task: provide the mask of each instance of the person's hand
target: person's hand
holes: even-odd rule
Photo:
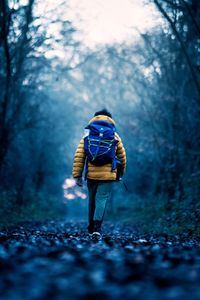
[[[76,177],[76,185],[77,185],[81,187],[83,186],[83,181],[82,177],[78,177],[77,179]]]

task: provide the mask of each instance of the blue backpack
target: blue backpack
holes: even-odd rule
[[[88,161],[95,165],[100,166],[110,163],[112,164],[112,170],[115,170],[117,165],[117,160],[115,150],[116,145],[118,142],[115,138],[115,127],[113,123],[102,120],[98,120],[91,123],[84,129],[89,129],[89,135],[84,138],[84,149],[86,156],[86,167],[85,174],[86,172],[85,178],[87,174],[87,169]]]

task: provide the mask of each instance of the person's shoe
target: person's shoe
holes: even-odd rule
[[[87,227],[89,235],[92,235],[94,230],[94,225],[93,224],[89,224]]]
[[[102,237],[101,233],[97,232],[93,232],[91,236],[93,240],[101,240],[102,238]]]
[[[100,220],[95,220],[94,222],[94,226],[92,236],[94,239],[101,239],[102,237],[101,232],[102,234],[101,227],[102,221]]]

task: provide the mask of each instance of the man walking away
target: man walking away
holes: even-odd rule
[[[111,198],[112,183],[124,175],[126,164],[126,153],[121,139],[116,132],[115,126],[115,122],[112,118],[112,115],[105,108],[103,110],[96,112],[85,129],[85,134],[79,144],[75,153],[72,173],[77,185],[82,186],[83,184],[83,179],[82,179],[84,167],[85,165],[85,179],[87,180],[87,184],[89,197],[88,222],[88,233],[101,238],[101,229],[107,201]]]

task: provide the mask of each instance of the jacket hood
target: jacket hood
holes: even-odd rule
[[[95,121],[101,121],[99,120],[103,121],[101,120],[113,123],[115,125],[116,125],[114,120],[110,117],[103,115],[99,115],[94,117],[89,121],[89,124]]]

